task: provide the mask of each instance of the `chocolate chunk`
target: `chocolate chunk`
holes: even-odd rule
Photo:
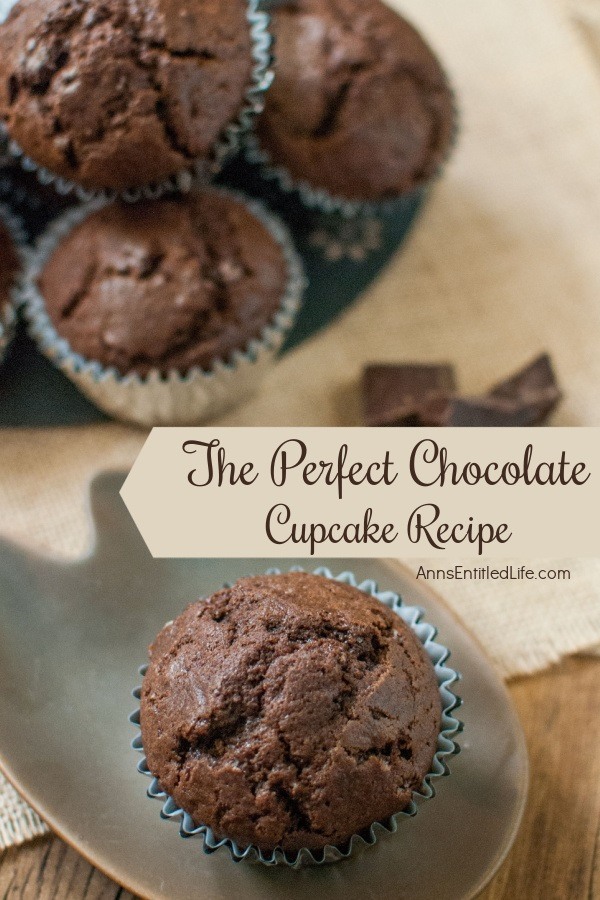
[[[448,403],[445,411],[444,420],[440,422],[441,425],[453,427],[525,427],[539,424],[541,422],[539,405],[532,403],[524,403],[517,400],[513,401],[489,396],[487,397],[461,398],[454,398]]]
[[[438,403],[449,397],[455,390],[455,380],[453,367],[447,364],[430,365],[416,364],[376,364],[365,367],[363,378],[364,417],[368,426],[411,426],[422,424],[420,420],[421,409],[424,403],[436,399]]]
[[[446,408],[444,425],[457,427],[524,427],[542,424],[555,407],[561,397],[549,355],[542,354],[511,377],[499,383],[484,396],[477,398],[453,398]]]
[[[549,355],[542,354],[513,376],[497,384],[485,395],[478,397],[460,397],[455,395],[453,369],[447,365],[434,366],[420,365],[383,365],[366,367],[364,377],[365,420],[368,425],[381,425],[439,427],[524,427],[542,424],[558,403],[561,397]]]
[[[447,420],[455,397],[445,393],[430,394],[422,403],[418,411],[416,425],[420,427],[442,427],[448,424]]]
[[[539,424],[547,417],[561,399],[561,395],[549,355],[545,353],[539,356],[512,377],[496,385],[489,393],[490,397],[512,401],[522,406],[531,408],[531,414],[534,419],[530,424]]]

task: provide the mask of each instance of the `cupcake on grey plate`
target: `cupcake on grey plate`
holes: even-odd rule
[[[12,216],[8,210],[0,204],[0,363],[4,358],[8,346],[13,336],[16,322],[13,301],[16,285],[21,269],[21,257],[18,249],[15,231],[16,227],[13,223]]]
[[[26,164],[39,170],[44,180],[56,179],[63,190],[75,185],[90,192],[107,191],[122,193],[151,186],[188,186],[191,173],[212,171],[262,104],[261,95],[270,82],[267,17],[256,10],[257,0],[144,0],[18,0],[0,27],[0,114],[14,153],[23,154]]]
[[[328,210],[337,209],[350,213],[392,201],[424,187],[439,172],[451,149],[456,123],[453,95],[443,69],[433,52],[413,26],[379,0],[285,0],[272,8],[272,29],[275,40],[275,78],[257,125],[257,135],[249,137],[249,157],[262,164],[264,173],[277,178],[284,189],[297,188],[305,203]]]
[[[195,423],[217,414],[253,393],[292,324],[304,284],[299,260],[282,225],[258,204],[220,190],[208,189],[182,197],[135,203],[96,204],[65,213],[41,239],[24,282],[24,312],[40,349],[95,403],[110,414],[145,425]]]
[[[413,628],[384,602],[396,595],[378,595],[372,582],[358,588],[349,574],[336,580],[325,569],[323,575],[298,572],[245,578],[192,605],[161,632],[150,649],[150,662],[143,681],[139,721],[147,768],[175,808],[203,832],[208,850],[227,843],[235,858],[253,857],[272,864],[279,855],[292,866],[302,854],[311,862],[334,861],[350,854],[354,838],[374,842],[373,823],[389,823],[393,816],[410,806],[432,769],[440,775],[441,763],[436,754],[455,751],[453,743],[439,734],[449,725],[448,708],[457,704],[453,696],[440,690],[439,672]],[[445,690],[454,673],[444,668]],[[447,654],[438,646],[440,666]]]

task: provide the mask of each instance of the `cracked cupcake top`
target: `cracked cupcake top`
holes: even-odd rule
[[[160,633],[152,647],[141,696],[141,731],[148,766],[165,791],[199,824],[209,825],[216,835],[269,850],[279,846],[289,851],[342,844],[354,833],[405,808],[431,766],[440,725],[441,707],[434,669],[413,631],[394,613],[358,589],[316,575],[293,573],[245,578],[190,607]]]
[[[19,258],[11,236],[8,230],[4,224],[0,221],[0,317],[6,304],[10,299],[10,294],[12,289],[20,267]],[[0,321],[0,332],[2,327]]]
[[[275,164],[284,167],[294,177],[339,198],[350,200],[381,200],[408,192],[436,173],[447,154],[453,134],[454,116],[452,95],[439,62],[414,27],[378,0],[286,0],[274,10],[272,28],[275,38],[275,80],[266,98],[265,110],[258,122],[260,142]]]
[[[143,376],[155,368],[165,375],[171,368],[183,374],[194,366],[209,370],[216,360],[227,360],[235,350],[245,350],[251,338],[258,338],[280,308],[289,275],[283,251],[268,230],[243,203],[212,189],[180,198],[131,204],[113,203],[91,214],[65,237],[42,270],[37,283],[57,334],[66,339],[74,352],[125,374],[134,371]]]
[[[185,169],[198,159],[207,159],[227,125],[238,117],[253,70],[246,0],[19,0],[0,29],[0,114],[13,140],[39,165],[86,188],[124,190],[163,180]]]

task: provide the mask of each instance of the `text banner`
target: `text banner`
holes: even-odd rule
[[[450,556],[600,556],[600,428],[494,429],[240,428],[157,428],[152,431],[122,489],[122,496],[152,554],[157,557],[331,557]]]

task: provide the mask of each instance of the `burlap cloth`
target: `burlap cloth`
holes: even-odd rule
[[[476,392],[546,348],[553,356],[567,397],[554,422],[561,425],[600,424],[600,0],[489,0],[483,4],[464,0],[405,0],[400,4],[440,49],[457,88],[463,115],[460,147],[407,244],[368,292],[338,322],[282,360],[257,399],[221,422],[230,425],[313,425],[358,424],[357,383],[364,362],[374,360],[432,360],[448,358],[457,363],[463,387]],[[114,424],[93,427],[44,431],[4,430],[0,435],[0,533],[42,551],[76,556],[85,551],[90,539],[85,500],[89,480],[98,470],[128,468],[145,438],[141,432]],[[539,670],[569,653],[591,649],[600,642],[600,561],[570,561],[571,582],[440,584],[441,592],[457,613],[469,622],[505,677]],[[0,781],[0,847],[18,843],[44,831],[43,823]]]

